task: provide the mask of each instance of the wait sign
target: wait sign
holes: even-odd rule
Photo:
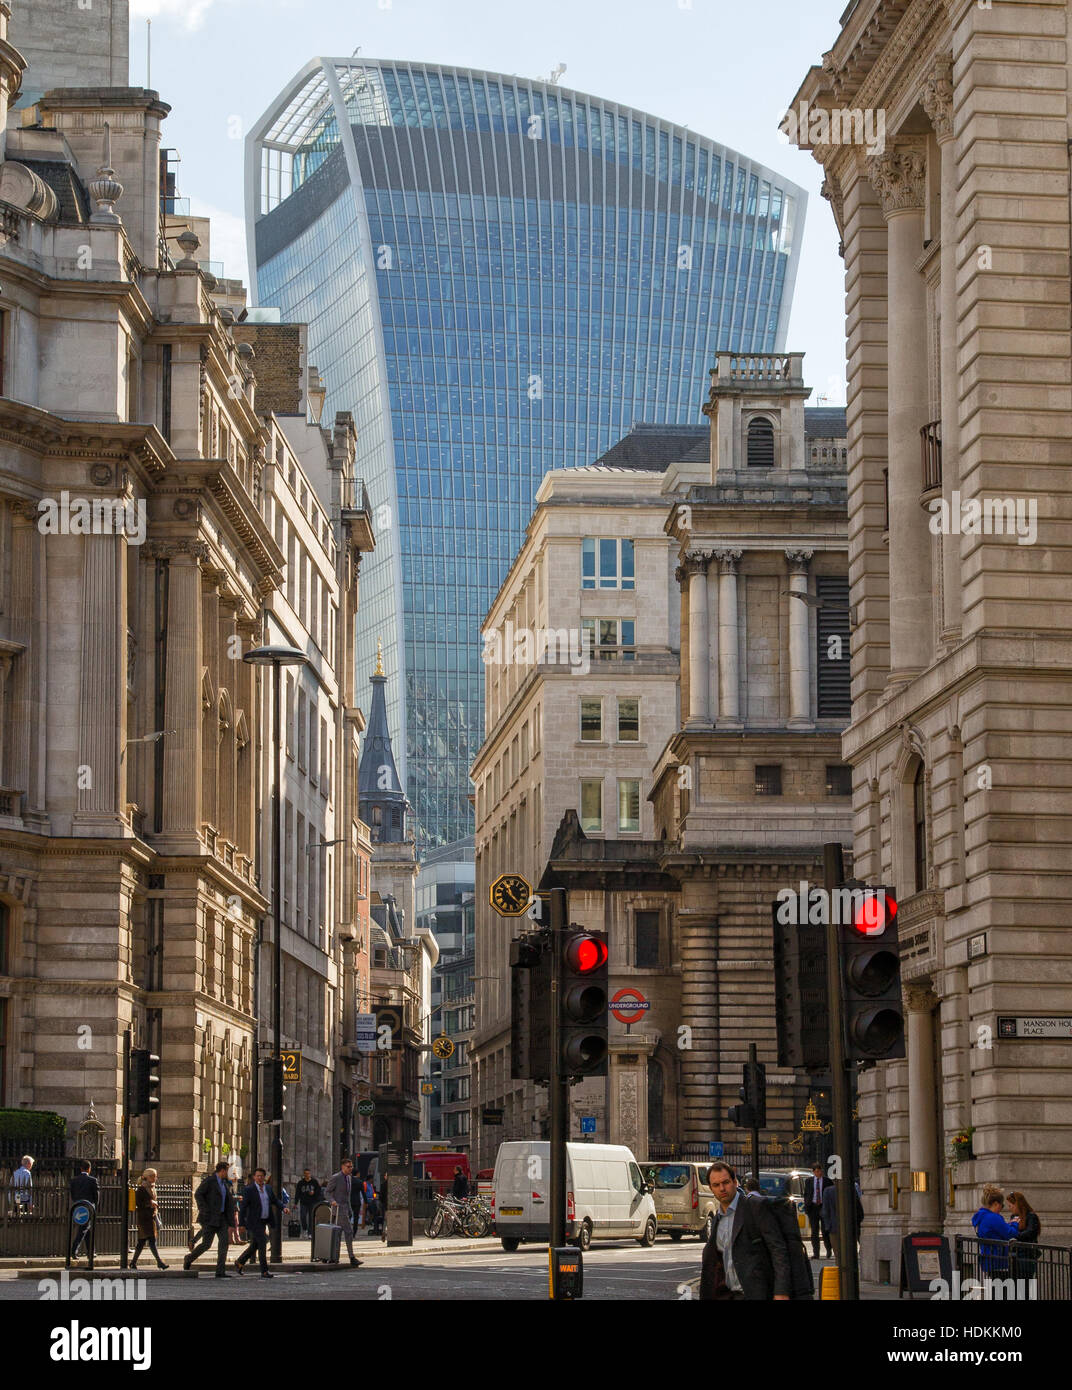
[[[1033,1038],[1056,1039],[1072,1039],[1072,1017],[1034,1016],[999,1016],[997,1020],[997,1035],[999,1039],[1020,1039]]]

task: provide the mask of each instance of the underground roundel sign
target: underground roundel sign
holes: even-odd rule
[[[637,989],[627,987],[618,991],[610,1001],[609,1008],[620,1021],[628,1025],[640,1020],[650,1007],[650,1003]]]

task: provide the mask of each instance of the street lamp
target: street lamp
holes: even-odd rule
[[[278,1059],[281,1055],[282,888],[281,765],[282,740],[281,725],[280,668],[284,666],[299,666],[308,663],[305,654],[295,647],[283,644],[258,647],[244,654],[243,659],[247,664],[272,667],[273,689],[274,784],[273,789],[273,911],[275,921],[273,947],[273,1056]],[[283,1183],[283,1154],[282,1119],[281,1115],[274,1127],[271,1164],[276,1184],[281,1191]],[[272,1261],[279,1263],[282,1258],[282,1218],[272,1229]]]

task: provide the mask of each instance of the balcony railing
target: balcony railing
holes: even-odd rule
[[[371,517],[371,506],[367,490],[362,479],[356,478],[342,478],[341,483],[341,506],[343,514],[352,513],[363,513]]]
[[[931,497],[941,494],[942,477],[941,420],[935,420],[923,426],[920,431],[922,475],[922,502],[928,502]]]

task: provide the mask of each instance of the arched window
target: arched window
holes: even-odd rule
[[[774,430],[771,421],[762,416],[751,419],[748,427],[747,446],[747,467],[774,467]]]
[[[917,768],[913,785],[913,816],[915,892],[923,892],[927,886],[927,864],[925,782],[925,770],[924,765],[921,761]]]

